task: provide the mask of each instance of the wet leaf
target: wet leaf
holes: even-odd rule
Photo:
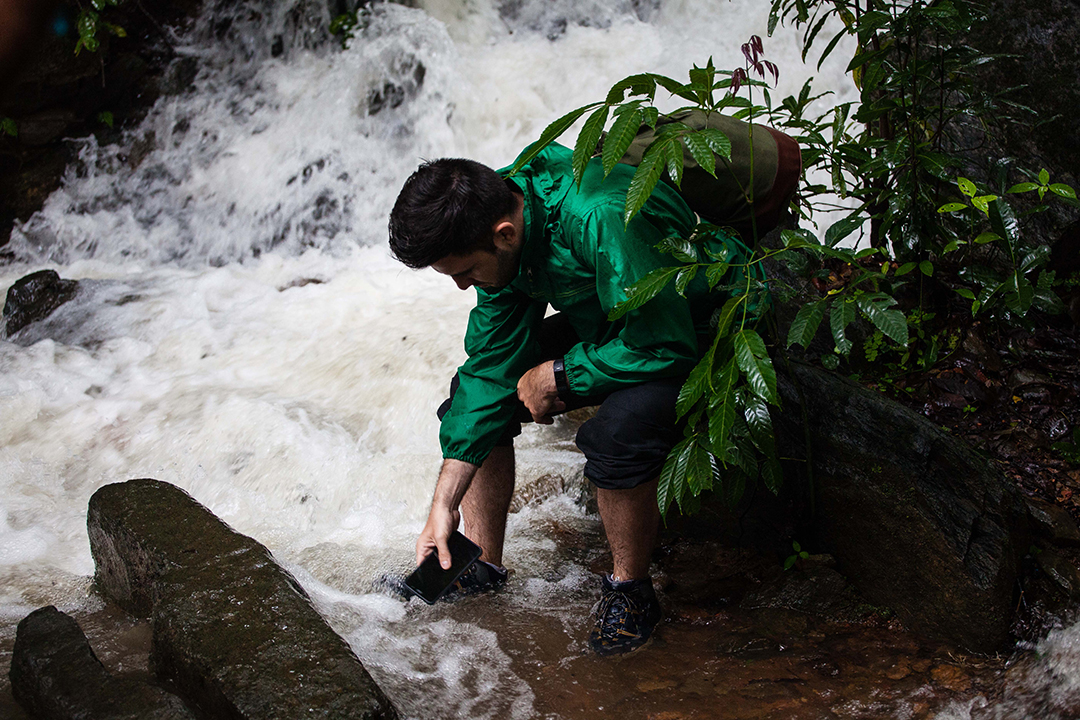
[[[750,386],[756,395],[773,404],[779,404],[779,399],[776,388],[776,375],[764,343],[756,331],[749,329],[744,329],[733,336],[733,345],[737,362],[740,369],[745,375]]]
[[[626,198],[626,205],[624,213],[624,221],[627,226],[631,219],[638,213],[652,193],[664,170],[664,158],[665,152],[663,148],[654,143],[647,151],[631,180]]]
[[[605,125],[608,118],[609,109],[607,105],[603,105],[591,114],[585,123],[577,139],[572,156],[572,166],[575,182],[580,185],[585,168],[594,153]]]
[[[605,140],[602,152],[602,161],[605,178],[610,173],[626,152],[640,128],[643,115],[640,107],[635,107],[618,115],[611,127]],[[657,143],[655,141],[646,151],[642,161],[642,166]]]
[[[823,318],[826,300],[816,302],[803,305],[799,310],[789,329],[787,344],[789,348],[795,343],[807,349],[814,337]]]
[[[682,267],[678,266],[653,270],[626,289],[627,298],[615,306],[608,314],[608,320],[613,322],[627,313],[640,307],[657,295],[668,283]]]
[[[696,275],[698,267],[697,264],[682,268],[676,276],[675,284],[676,290],[680,296],[685,297],[685,292],[688,285]]]

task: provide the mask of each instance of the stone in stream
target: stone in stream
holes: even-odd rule
[[[925,636],[954,643],[969,650],[988,653],[1001,649],[1008,638],[1018,595],[1021,561],[1030,546],[1028,511],[1020,491],[989,462],[960,439],[898,403],[838,375],[794,360],[776,365],[784,410],[774,416],[783,456],[804,459],[809,444],[816,508],[811,524],[820,546],[836,558],[839,568],[871,604],[891,608],[909,628]],[[786,482],[800,481],[808,485],[805,461],[786,465]]]
[[[294,578],[277,564],[267,549],[253,539],[235,532],[179,488],[163,482],[143,479],[103,486],[89,500],[88,529],[92,554],[96,563],[96,583],[104,595],[135,615],[152,617],[151,666],[160,678],[209,717],[278,720],[297,718],[396,719],[396,711],[347,644],[324,622]]]
[[[161,720],[194,720],[195,716],[186,708],[180,699],[148,684],[131,679],[113,677],[100,663],[75,620],[51,605],[34,611],[19,623],[9,672],[13,696],[29,714],[41,720],[70,720],[85,718],[95,720],[141,720],[146,717]]]
[[[42,270],[20,278],[8,289],[3,310],[3,318],[6,324],[6,335],[10,337],[30,323],[42,320],[63,304],[75,296],[78,285],[77,281],[61,279],[55,270]]]

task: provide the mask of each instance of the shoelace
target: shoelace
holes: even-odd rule
[[[600,623],[600,636],[606,639],[614,638],[619,632],[619,626],[625,625],[628,616],[641,610],[630,596],[625,593],[617,591],[613,591],[602,596],[595,616]],[[612,609],[615,619],[610,622],[603,622]]]

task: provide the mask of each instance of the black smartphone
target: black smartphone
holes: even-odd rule
[[[404,581],[407,588],[414,594],[429,604],[435,603],[449,588],[482,554],[482,549],[455,529],[448,539],[448,544],[452,560],[451,567],[444,570],[439,563],[438,554],[432,551],[423,561]]]

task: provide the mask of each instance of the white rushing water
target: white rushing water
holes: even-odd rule
[[[601,97],[615,80],[635,72],[657,71],[679,78],[712,55],[720,68],[742,64],[739,46],[753,33],[765,36],[768,3],[758,0],[428,0],[416,8],[377,3],[346,50],[326,32],[336,2],[248,0],[207,12],[181,41],[180,55],[197,59],[199,70],[192,92],[160,99],[144,122],[113,147],[79,139],[80,159],[40,213],[16,229],[10,246],[20,261],[0,268],[0,289],[33,270],[49,267],[81,283],[80,295],[46,320],[0,342],[0,615],[6,628],[41,604],[83,610],[93,569],[85,528],[86,501],[104,483],[149,476],[181,486],[236,529],[265,543],[298,577],[409,717],[532,717],[532,698],[493,633],[370,590],[382,572],[409,567],[440,461],[435,410],[463,353],[461,337],[473,296],[431,271],[412,272],[389,258],[385,222],[397,191],[422,158],[465,155],[497,167],[508,163],[547,123],[572,108]],[[518,569],[518,602],[534,607],[557,606],[552,597],[594,592],[595,580],[584,568],[552,558],[547,522],[592,523],[569,495],[558,494],[511,517],[507,563]],[[519,442],[519,487],[556,475],[572,484],[582,472],[566,426],[528,429]],[[782,69],[777,98],[797,91],[805,77],[793,32],[765,41],[766,56]],[[818,87],[853,96],[839,52]],[[408,697],[409,684],[435,678],[442,689],[424,703]]]

